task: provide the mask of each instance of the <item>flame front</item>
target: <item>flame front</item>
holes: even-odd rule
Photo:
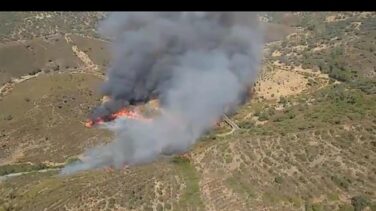
[[[123,108],[117,112],[114,113],[104,117],[99,117],[95,119],[90,119],[85,123],[85,127],[91,128],[92,126],[102,124],[106,122],[112,121],[120,117],[124,117],[130,119],[145,121],[151,121],[151,119],[146,118],[142,116],[142,115],[135,111],[131,110],[127,108]]]

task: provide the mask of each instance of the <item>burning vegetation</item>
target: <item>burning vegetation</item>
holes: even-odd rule
[[[93,118],[89,118],[85,123],[85,127],[90,128],[95,127],[93,126],[104,124],[104,123],[113,121],[118,118],[124,118],[141,121],[145,122],[149,122],[153,119],[149,117],[147,117],[151,112],[155,113],[155,111],[159,110],[159,105],[158,100],[152,100],[147,103],[147,104],[136,106],[130,106],[121,108],[117,111],[114,112],[107,115],[97,117]],[[102,101],[103,102],[102,104],[109,101],[111,97],[105,96]]]
[[[130,119],[146,121],[149,121],[150,119],[144,117],[140,114],[139,113],[128,108],[123,108],[118,111],[109,115],[101,117],[98,117],[94,119],[89,119],[85,124],[86,127],[90,128],[96,125],[103,124],[103,123],[112,121],[118,118],[122,117]]]

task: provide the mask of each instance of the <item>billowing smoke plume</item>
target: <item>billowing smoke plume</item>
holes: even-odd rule
[[[262,36],[255,13],[219,12],[149,12],[145,13],[138,12],[112,13],[100,24],[100,32],[113,40],[113,60],[102,90],[104,95],[111,96],[112,101],[94,111],[93,116],[105,115],[123,106],[147,101],[151,98],[158,97],[161,101],[162,108],[164,112],[150,123],[145,123],[141,121],[117,120],[111,123],[109,128],[115,132],[115,139],[112,143],[92,149],[86,152],[84,162],[72,164],[63,169],[63,173],[67,173],[110,165],[118,167],[124,164],[130,165],[149,162],[164,153],[177,153],[185,151],[229,109],[233,108],[240,103],[250,84],[254,82],[259,68],[262,45]]]

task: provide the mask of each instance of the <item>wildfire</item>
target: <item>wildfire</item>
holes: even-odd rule
[[[102,124],[106,122],[112,121],[120,117],[123,117],[136,120],[148,121],[152,120],[142,116],[142,115],[135,111],[128,108],[123,108],[117,112],[114,113],[103,117],[99,117],[95,119],[90,119],[85,123],[85,127],[91,128],[92,126]]]

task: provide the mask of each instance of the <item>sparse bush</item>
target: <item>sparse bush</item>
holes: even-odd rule
[[[163,211],[163,206],[160,204],[158,204],[156,210],[159,211]]]
[[[181,156],[174,156],[172,160],[173,163],[178,164],[185,164],[190,163],[190,160],[188,158]]]
[[[240,124],[238,125],[242,128],[247,129],[254,127],[254,123],[249,121],[245,121],[247,122],[243,122]]]
[[[353,205],[354,209],[354,211],[361,211],[366,207],[367,207],[369,203],[367,198],[366,198],[363,196],[359,195],[359,196],[352,197],[351,200],[351,204]]]
[[[276,178],[275,176],[274,182],[280,184],[283,182],[283,178],[281,176],[277,176]]]
[[[9,121],[13,119],[13,116],[12,115],[8,115],[3,119]]]
[[[354,211],[354,209],[351,205],[347,204],[344,204],[339,206],[339,211]]]
[[[281,44],[282,49],[283,48],[286,48],[287,46],[287,41],[283,41]]]
[[[351,181],[347,179],[343,178],[340,178],[336,176],[332,176],[331,179],[335,184],[344,189],[347,190],[349,186]]]
[[[42,71],[41,69],[35,69],[37,70],[33,70],[33,71],[28,74],[30,75],[35,75]]]
[[[280,103],[284,105],[286,105],[288,101],[286,98],[287,97],[281,96],[280,95],[279,102]]]
[[[269,115],[265,112],[261,112],[259,115],[259,116],[258,120],[261,121],[265,121],[269,120]]]
[[[372,94],[376,94],[376,81],[372,80],[364,79],[360,79],[362,80],[357,80],[351,83],[351,85],[352,87],[360,89],[363,92],[369,95]]]
[[[295,118],[295,116],[296,116],[292,110],[287,110],[289,111],[286,111],[282,113],[276,114],[273,118],[273,122],[282,122],[286,120]]]
[[[269,108],[267,111],[270,117],[271,116],[275,114],[275,109],[273,108]]]
[[[375,211],[376,209],[376,202],[372,203],[371,203],[367,206],[369,206],[371,211]]]
[[[166,203],[165,205],[165,209],[170,210],[172,209],[172,207],[170,203]]]
[[[65,165],[71,164],[76,162],[80,162],[81,160],[79,158],[75,157],[71,157],[69,158],[65,161]]]
[[[317,84],[317,82],[311,78],[309,78],[308,81],[307,85],[312,86]]]
[[[322,205],[318,203],[312,204],[308,202],[306,202],[305,205],[305,211],[322,211],[324,210]]]
[[[17,164],[13,165],[6,165],[0,166],[0,176],[1,176],[14,173],[23,172],[27,172],[39,170],[47,168],[47,166],[43,164]]]

